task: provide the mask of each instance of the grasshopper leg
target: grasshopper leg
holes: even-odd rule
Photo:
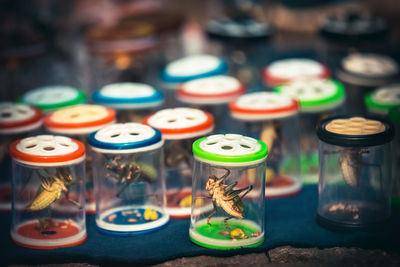
[[[211,225],[210,221],[211,217],[215,215],[217,211],[217,208],[214,202],[213,201],[213,206],[214,208],[212,212],[207,218],[207,224],[211,226]]]

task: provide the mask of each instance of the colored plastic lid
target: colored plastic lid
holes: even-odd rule
[[[399,72],[399,67],[397,63],[391,58],[387,56],[378,54],[368,53],[363,54],[357,53],[353,53],[344,58],[341,63],[343,70],[350,73],[355,75],[364,76],[370,78],[379,78],[397,75]]]
[[[369,111],[373,113],[382,114],[388,114],[390,108],[400,105],[400,84],[392,84],[394,85],[383,86],[370,93],[365,96],[365,103]]]
[[[327,66],[325,66],[318,62],[314,60],[303,58],[289,58],[287,59],[279,60],[272,63],[268,66],[264,68],[263,72],[263,76],[264,82],[268,85],[276,85],[283,84],[297,80],[313,79],[318,78],[322,79],[330,77],[330,71]]]
[[[161,131],[164,138],[167,139],[184,139],[196,137],[208,134],[214,129],[214,117],[209,113],[198,109],[190,108],[173,108],[171,109],[164,109],[146,117],[143,121],[143,123]]]
[[[104,105],[109,106],[116,109],[138,109],[154,107],[159,106],[162,104],[164,97],[162,93],[151,86],[146,84],[125,82],[126,83],[116,83],[107,85],[102,88],[98,91],[95,91],[92,96],[93,102]]]
[[[239,97],[234,101],[229,104],[230,111],[232,116],[237,119],[248,121],[263,120],[282,118],[294,115],[299,111],[300,106],[298,101],[294,99],[289,96],[279,93],[275,92],[256,92],[254,93],[246,94]]]
[[[44,111],[48,111],[74,105],[80,104],[85,102],[86,96],[84,92],[75,88],[68,86],[64,86],[60,85],[58,86],[47,86],[34,89],[27,92],[22,96],[22,102],[26,104],[33,105],[39,108]]]
[[[83,143],[71,138],[62,136],[46,135],[40,135],[38,136],[30,137],[18,140],[14,142],[10,145],[10,153],[13,158],[19,162],[31,165],[40,166],[54,166],[79,163],[85,159],[85,147]]]
[[[115,122],[116,114],[114,110],[110,108],[97,105],[86,105],[78,105],[61,109],[51,113],[47,115],[44,119],[44,123],[47,129],[52,132],[56,133],[73,134],[88,134],[92,132],[97,130],[102,127]]]
[[[345,98],[345,91],[343,86],[338,82],[334,80],[330,79],[319,79],[315,80],[301,81],[297,81],[284,85],[276,86],[275,91],[288,95],[296,99],[300,102],[300,107],[301,112],[318,112],[333,109],[339,106],[344,102]]]
[[[189,56],[179,59],[168,64],[161,73],[161,77],[162,81],[169,83],[180,83],[195,79],[224,74],[227,71],[228,67],[226,62],[216,56],[204,54]]]
[[[231,101],[237,97],[245,92],[245,87],[236,78],[228,76],[220,75],[211,77],[197,79],[189,81],[183,84],[178,88],[177,95],[178,99],[183,102],[197,104],[220,104],[227,103]]]
[[[214,37],[231,39],[245,39],[266,38],[272,34],[272,26],[268,23],[255,20],[249,17],[245,19],[241,18],[236,19],[228,17],[221,17],[216,19],[212,19],[208,21],[206,27],[208,34]]]
[[[226,166],[246,166],[260,163],[265,160],[268,153],[268,148],[266,144],[256,139],[236,134],[219,134],[201,138],[193,142],[193,153],[196,159],[204,162]]]
[[[42,117],[42,113],[38,108],[24,104],[7,102],[0,102],[0,134],[13,134],[30,131],[37,128],[41,126],[42,122],[41,117]]]
[[[140,152],[152,150],[159,148],[163,145],[163,142],[161,132],[146,125],[135,123],[119,123],[107,126],[95,132],[90,134],[88,140],[93,149],[109,153],[127,153]]]
[[[393,123],[400,123],[400,105],[390,108],[388,115],[390,119]]]

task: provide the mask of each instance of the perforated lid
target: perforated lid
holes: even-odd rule
[[[102,127],[108,124],[115,123],[116,113],[112,108],[105,107],[98,105],[88,105],[78,105],[61,109],[51,113],[47,115],[44,119],[44,123],[46,127],[49,131],[57,133],[72,134],[87,134],[97,130]]]
[[[221,75],[210,77],[197,79],[187,82],[183,84],[178,88],[177,95],[178,99],[184,102],[196,104],[220,104],[227,103],[234,99],[245,92],[245,87],[236,78],[228,76]]]
[[[256,139],[236,134],[219,134],[201,138],[193,142],[193,153],[196,159],[213,164],[228,166],[246,166],[259,163],[265,160],[268,153],[268,148],[266,144]]]
[[[357,53],[353,53],[343,59],[341,63],[342,67],[345,71],[356,75],[363,76],[371,78],[379,78],[397,75],[399,72],[399,67],[397,63],[391,58],[387,56],[378,54],[367,53],[363,54]]]
[[[287,83],[296,80],[300,80],[320,78],[330,78],[330,70],[325,66],[318,62],[314,60],[303,58],[290,58],[276,61],[272,63],[268,66],[264,68],[263,73],[263,78],[265,83],[269,85],[277,85]]]
[[[188,56],[169,63],[161,73],[161,78],[164,82],[173,83],[180,83],[188,81],[194,79],[224,74],[227,70],[228,66],[222,59],[211,55],[201,54],[199,55]]]
[[[151,86],[146,84],[138,83],[133,83],[127,82],[125,83],[116,83],[107,85],[102,88],[98,91],[94,91],[92,98],[94,102],[104,105],[112,107],[118,109],[137,109],[154,107],[159,106],[162,104],[164,97],[162,93]]]
[[[45,111],[62,108],[68,106],[84,103],[86,99],[84,92],[75,88],[68,86],[56,85],[58,86],[47,86],[34,89],[27,92],[22,96],[22,102],[32,105],[36,106],[41,109]]]
[[[160,130],[162,134],[165,139],[182,139],[191,138],[204,135],[209,133],[213,130],[214,124],[214,120],[213,116],[209,113],[198,109],[188,108],[175,108],[171,109],[167,109],[161,110],[151,115],[146,117],[143,121],[143,123],[150,126]]]
[[[159,148],[163,145],[163,141],[161,137],[161,132],[146,125],[135,123],[119,123],[104,127],[96,132],[90,134],[88,139],[91,146],[96,150],[108,153],[127,153],[140,152],[152,150]]]
[[[248,94],[239,97],[234,101],[229,104],[230,111],[232,116],[237,119],[248,121],[261,120],[265,120],[277,118],[281,118],[291,116],[299,111],[300,106],[298,101],[294,99],[287,95],[275,92],[257,92]]]
[[[393,84],[387,86],[381,87],[370,93],[366,95],[365,100],[366,105],[370,112],[380,114],[387,114],[390,108],[395,106],[400,105],[400,84]]]
[[[40,165],[53,166],[78,163],[84,160],[85,156],[85,148],[84,144],[74,139],[62,136],[46,135],[38,135],[40,136],[30,137],[18,140],[14,142],[10,145],[10,155],[16,160],[20,162],[32,165]]]
[[[342,85],[338,82],[334,80],[314,79],[315,80],[301,81],[295,81],[291,83],[284,85],[279,86],[275,88],[275,91],[285,94],[297,99],[300,103],[302,113],[303,112],[318,112],[328,110],[335,108],[339,106],[344,102],[345,98],[345,91]]]
[[[23,104],[7,102],[0,102],[0,134],[14,134],[29,131],[37,128],[41,126],[42,122],[41,117],[42,117],[42,113],[38,108],[31,106]]]

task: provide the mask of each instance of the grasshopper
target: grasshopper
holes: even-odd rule
[[[252,189],[252,185],[246,187],[241,189],[233,190],[233,189],[237,184],[237,182],[228,185],[224,183],[226,179],[230,174],[230,170],[225,168],[226,172],[220,179],[214,175],[210,176],[206,184],[206,190],[208,191],[209,195],[212,200],[214,209],[211,214],[207,218],[207,224],[211,225],[210,220],[213,215],[217,212],[217,207],[222,208],[230,216],[224,219],[225,227],[230,230],[230,228],[227,223],[228,220],[235,217],[241,219],[243,218],[243,214],[245,207],[242,200]],[[242,196],[238,196],[241,192],[245,192]]]

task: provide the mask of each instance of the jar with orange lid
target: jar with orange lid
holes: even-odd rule
[[[164,161],[166,173],[167,203],[167,211],[172,218],[186,218],[190,217],[191,209],[191,193],[193,165],[192,145],[195,140],[212,132],[214,127],[214,117],[209,113],[198,109],[188,108],[176,108],[172,109],[163,109],[145,118],[143,123],[161,131],[165,144],[163,148],[164,154]]]
[[[389,219],[391,215],[392,171],[392,151],[391,142],[394,136],[393,125],[388,121],[382,119],[358,117],[340,116],[325,119],[318,124],[317,133],[319,140],[319,196],[317,212],[317,221],[325,227],[337,229],[353,229],[368,228],[380,225]]]
[[[77,105],[63,108],[48,114],[44,119],[44,124],[47,131],[53,134],[62,134],[76,139],[82,142],[88,151],[90,151],[88,140],[88,135],[93,132],[107,125],[114,123],[116,119],[116,112],[110,108],[97,105],[90,105],[84,104],[82,105]],[[93,178],[91,162],[92,160],[89,152],[86,159],[86,211],[89,213],[95,213],[95,203],[93,189]]]
[[[50,249],[80,245],[86,239],[85,204],[85,147],[83,143],[68,137],[48,135],[40,135],[17,140],[10,145],[10,153],[12,160],[13,179],[12,184],[13,195],[12,206],[12,216],[10,233],[13,241],[20,246],[37,249]]]

